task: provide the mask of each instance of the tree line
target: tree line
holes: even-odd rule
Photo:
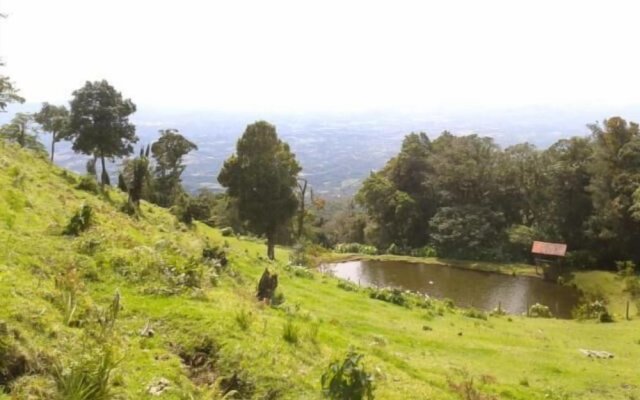
[[[74,93],[68,107],[45,103],[36,114],[17,113],[11,122],[0,128],[0,136],[26,147],[44,151],[36,136],[39,129],[52,134],[51,162],[54,158],[56,142],[70,139],[74,151],[90,156],[86,171],[104,186],[111,184],[105,161],[125,158],[118,177],[118,187],[129,195],[128,211],[135,213],[142,199],[171,209],[187,224],[196,219],[239,232],[263,235],[267,240],[267,255],[273,259],[275,244],[307,240],[329,247],[342,243],[357,242],[375,246],[380,252],[410,254],[419,249],[446,257],[499,260],[526,260],[533,239],[567,243],[570,251],[568,261],[579,266],[608,266],[619,260],[640,260],[640,138],[638,124],[614,117],[589,126],[592,135],[559,140],[547,149],[539,149],[527,142],[502,149],[491,138],[475,135],[455,136],[446,131],[432,141],[425,133],[411,133],[405,137],[399,153],[380,170],[367,177],[353,200],[347,203],[329,202],[317,197],[301,174],[302,169],[288,145],[279,139],[275,127],[263,120],[249,125],[237,143],[236,150],[225,162],[218,176],[219,183],[228,190],[224,195],[204,191],[191,195],[182,187],[181,176],[185,169],[184,157],[198,147],[175,129],[162,129],[157,141],[140,149],[137,156],[131,157],[139,139],[129,118],[136,110],[136,105],[105,81],[88,82]],[[8,78],[0,75],[0,110],[4,111],[8,103],[24,101]],[[100,161],[100,179],[96,172]]]
[[[412,133],[405,137],[400,152],[381,169],[366,178],[355,199],[364,211],[364,216],[351,212],[361,231],[350,233],[379,248],[399,252],[423,246],[432,246],[440,256],[477,259],[508,260],[522,260],[527,258],[533,239],[566,243],[570,251],[568,261],[580,266],[611,266],[617,260],[640,260],[640,137],[638,125],[615,116],[600,123],[588,125],[592,135],[559,140],[547,149],[541,150],[526,142],[502,149],[491,138],[475,135],[455,136],[445,131],[433,141],[424,133]]]

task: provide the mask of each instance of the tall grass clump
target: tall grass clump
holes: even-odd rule
[[[299,338],[300,334],[299,335],[300,328],[291,320],[293,319],[288,319],[283,328],[283,334],[282,336],[285,341],[291,344],[296,344],[299,342]]]
[[[56,367],[53,375],[56,385],[58,393],[57,400],[108,400],[116,398],[111,389],[111,373],[118,363],[114,358],[112,350],[106,346],[100,353],[79,361],[69,368]]]

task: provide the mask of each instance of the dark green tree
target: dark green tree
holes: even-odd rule
[[[0,74],[0,112],[6,112],[6,107],[11,103],[24,103],[25,99],[18,94],[19,90],[15,87],[13,82],[11,81],[9,77],[2,74]],[[0,61],[0,67],[4,67],[4,63]]]
[[[69,120],[69,112],[65,106],[56,106],[45,102],[43,103],[40,111],[34,115],[35,121],[42,126],[42,129],[46,132],[48,132],[52,134],[50,161],[53,162],[56,143],[67,138],[69,134],[69,130],[67,129]]]
[[[168,207],[175,204],[175,201],[183,192],[181,184],[181,176],[186,167],[183,161],[184,156],[190,152],[198,149],[196,145],[180,134],[178,130],[174,129],[160,130],[161,137],[151,145],[151,152],[155,161],[154,200],[157,204],[164,207]],[[146,154],[149,154],[149,147],[147,147]]]
[[[136,107],[130,99],[124,99],[121,93],[115,90],[107,81],[88,82],[80,89],[74,91],[70,107],[69,133],[74,140],[73,147],[74,151],[94,156],[100,159],[102,168],[101,184],[109,184],[109,176],[106,170],[105,159],[112,159],[127,156],[133,152],[133,144],[137,142],[138,138],[135,134],[135,127],[129,120],[129,116],[136,111]]]
[[[275,238],[278,228],[287,223],[297,210],[298,200],[295,192],[297,176],[301,169],[288,145],[279,139],[275,127],[263,120],[248,126],[236,145],[236,153],[226,160],[218,177],[220,184],[227,188],[229,196],[236,198],[240,217],[248,222],[251,229],[256,233],[265,235],[267,239],[267,254],[270,259],[275,259]]]
[[[38,129],[34,122],[33,114],[23,113],[17,113],[11,121],[0,128],[0,137],[2,137],[6,140],[17,143],[21,147],[26,148],[40,152],[44,152],[44,146],[37,140]]]

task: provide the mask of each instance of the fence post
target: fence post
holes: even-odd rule
[[[629,320],[630,320],[629,315],[629,310],[630,304],[629,300],[627,300],[626,307],[626,319]]]

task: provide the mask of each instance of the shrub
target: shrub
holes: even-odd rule
[[[93,176],[83,176],[80,181],[76,186],[76,190],[77,189],[85,191],[92,193],[97,194],[100,192],[100,188],[97,182]]]
[[[304,267],[292,265],[290,265],[285,267],[285,269],[293,275],[293,276],[308,279],[314,279],[314,275],[311,271]]]
[[[474,318],[478,319],[487,320],[488,318],[486,313],[480,310],[478,310],[474,308],[466,309],[463,313],[463,315],[470,318]]]
[[[287,342],[291,344],[297,344],[299,340],[299,327],[293,323],[292,319],[289,319],[283,328],[283,339]]]
[[[591,302],[586,302],[579,305],[572,313],[574,318],[579,319],[599,319],[601,314],[605,313],[608,314],[608,311],[605,304],[603,300],[595,300]]]
[[[92,222],[93,211],[90,205],[85,204],[73,215],[68,224],[64,229],[63,234],[77,236],[81,233],[88,229]]]
[[[377,249],[373,246],[365,245],[357,243],[340,243],[335,246],[334,250],[339,253],[354,253],[371,255],[375,255],[378,253]]]
[[[529,311],[528,316],[534,318],[552,318],[552,314],[548,306],[546,306],[538,303],[534,303],[529,309]]]
[[[421,257],[430,258],[437,257],[437,253],[436,249],[430,246],[424,246],[424,247],[413,249],[410,251],[410,255],[414,257]]]
[[[568,252],[562,262],[563,265],[568,267],[580,269],[584,269],[593,267],[597,265],[597,259],[587,250],[578,250],[574,251]]]
[[[280,306],[280,305],[284,304],[285,300],[285,297],[282,291],[278,289],[276,289],[271,298],[270,302],[271,306],[276,307]]]
[[[343,290],[347,291],[351,291],[355,292],[359,291],[359,287],[356,285],[346,280],[340,280],[337,285],[337,287]]]
[[[301,242],[297,242],[293,247],[292,251],[289,256],[289,260],[292,265],[303,266],[307,266],[309,261],[305,243]]]
[[[337,400],[342,400],[346,399],[353,400],[358,400],[365,399],[370,400],[374,399],[374,389],[373,376],[367,372],[364,366],[360,362],[364,356],[353,351],[349,351],[343,361],[337,360],[331,363],[321,378],[322,393],[327,398]]]
[[[234,231],[232,227],[225,227],[220,230],[222,235],[222,236],[227,237],[232,236],[234,235]]]
[[[370,298],[379,300],[402,306],[409,306],[409,302],[406,296],[401,290],[397,289],[390,289],[386,288],[380,289],[373,288],[375,289],[371,289]]]
[[[636,267],[635,263],[631,261],[616,261],[616,263],[615,264],[619,275],[625,277],[634,276]]]
[[[628,292],[629,293],[634,297],[640,296],[640,279],[634,276],[626,276],[624,284],[625,284],[624,291]]]

